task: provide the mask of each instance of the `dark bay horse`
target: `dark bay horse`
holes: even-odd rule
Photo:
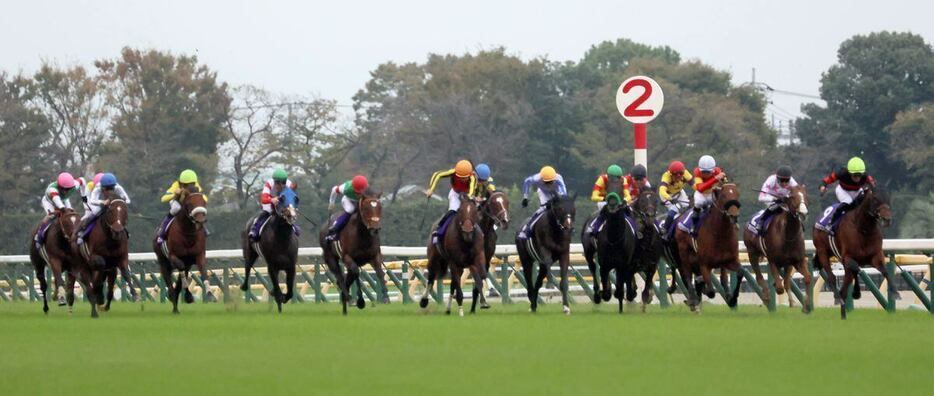
[[[389,303],[379,233],[381,226],[381,194],[375,193],[368,189],[362,195],[358,201],[356,210],[350,217],[334,242],[330,242],[326,239],[328,232],[328,224],[323,224],[319,234],[319,242],[323,252],[323,256],[328,268],[337,280],[341,292],[342,314],[347,315],[347,304],[350,298],[350,288],[356,281],[358,286],[356,304],[359,310],[366,306],[359,278],[361,267],[369,263],[375,272],[382,289],[378,294],[382,295],[383,303]],[[345,266],[346,272],[341,268],[341,262]],[[337,216],[332,216],[331,221]]]
[[[185,303],[193,303],[193,297],[188,288],[190,281],[190,271],[193,264],[197,266],[205,286],[205,296],[212,296],[209,287],[209,281],[205,266],[206,237],[204,231],[204,224],[207,220],[206,198],[193,186],[181,193],[179,197],[182,207],[174,217],[166,232],[165,242],[159,244],[154,239],[153,248],[159,263],[163,279],[168,289],[170,299],[173,305],[173,313],[179,313],[178,306],[179,295],[184,289]],[[179,272],[176,280],[171,279],[174,271]],[[156,237],[160,233],[157,226]]]
[[[257,242],[251,243],[249,233],[255,218],[250,219],[241,235],[241,243],[245,264],[244,282],[241,286],[241,290],[246,291],[249,287],[249,275],[251,269],[260,255],[264,258],[272,285],[272,297],[276,301],[278,312],[282,313],[282,304],[288,302],[293,296],[298,247],[299,241],[294,229],[294,224],[298,214],[297,210],[298,198],[294,190],[286,186],[278,195],[278,203],[273,208],[273,212],[260,232]],[[286,276],[286,282],[287,292],[283,295],[279,283],[279,271],[283,271]]]
[[[488,275],[490,272],[490,264],[495,252],[498,237],[497,228],[507,229],[509,224],[509,200],[505,193],[501,191],[495,191],[485,200],[481,204],[479,208],[481,215],[480,224],[480,228],[484,236],[484,245],[486,266]],[[480,301],[481,309],[486,309],[490,307],[481,289]]]
[[[641,272],[645,274],[645,284],[641,296],[643,313],[652,301],[652,283],[657,270],[659,261],[664,248],[661,236],[662,231],[655,222],[659,200],[658,194],[650,188],[643,188],[633,204],[633,214],[642,231],[642,238],[638,239],[633,256],[633,261],[636,272]],[[629,302],[634,300],[636,293],[634,278],[632,277],[627,280],[627,293],[626,298]]]
[[[117,270],[119,269],[134,300],[137,296],[130,274],[128,255],[128,233],[126,228],[128,223],[128,207],[123,199],[111,199],[104,205],[96,220],[96,224],[87,236],[84,243],[76,247],[80,259],[80,264],[90,273],[96,296],[89,296],[93,306],[95,298],[99,309],[105,311],[109,311],[113,296]],[[108,281],[106,303],[104,299],[104,280]],[[69,300],[73,300],[73,290],[69,290]],[[96,308],[91,314],[96,317]]]
[[[699,312],[701,299],[698,294],[702,291],[709,298],[713,298],[715,294],[711,278],[711,270],[719,268],[721,272],[720,277],[722,285],[729,285],[727,271],[738,271],[740,268],[736,230],[736,225],[741,205],[739,201],[740,193],[736,184],[722,182],[714,187],[712,203],[705,219],[699,227],[696,240],[691,234],[679,228],[675,232],[675,239],[679,272],[688,289],[688,298],[687,303],[693,312]],[[730,307],[734,307],[738,296],[740,280],[727,302]],[[696,283],[693,288],[690,284],[695,275],[703,276],[703,285]],[[669,287],[669,292],[674,291]]]
[[[516,245],[526,282],[531,312],[537,312],[539,290],[553,263],[558,260],[560,267],[560,287],[562,295],[563,310],[564,314],[570,314],[568,291],[568,274],[570,245],[576,211],[574,206],[575,197],[558,196],[550,200],[545,206],[545,212],[529,231],[530,235],[528,239],[520,239],[518,232],[516,238]],[[533,266],[536,262],[539,266],[539,272],[533,284],[532,274]]]
[[[476,202],[465,194],[460,193],[460,205],[452,220],[448,222],[443,239],[436,245],[429,236],[427,251],[428,265],[428,272],[426,290],[420,301],[420,308],[426,308],[429,302],[429,296],[435,281],[443,279],[444,273],[450,270],[451,275],[450,296],[445,313],[450,314],[452,301],[457,301],[459,315],[463,317],[463,293],[461,287],[461,278],[464,269],[469,268],[474,282],[472,297],[471,313],[476,313],[476,308],[486,275],[486,263],[484,243],[484,236],[479,226],[480,216]]]
[[[34,228],[31,234],[29,251],[30,259],[40,284],[43,300],[43,312],[48,313],[47,283],[45,272],[46,265],[50,268],[53,275],[55,288],[54,295],[58,300],[60,306],[65,305],[65,283],[62,276],[64,270],[70,271],[77,258],[72,247],[74,232],[78,225],[79,217],[72,209],[67,208],[60,211],[49,220],[52,224],[47,228],[45,242],[41,250],[34,241],[36,235],[41,225]]]
[[[603,227],[594,236],[586,226],[582,231],[581,239],[587,264],[594,277],[594,303],[599,304],[603,301],[609,301],[613,294],[610,282],[610,271],[614,270],[616,274],[616,291],[615,295],[619,304],[619,313],[623,313],[623,294],[627,280],[632,278],[635,272],[633,266],[633,255],[636,243],[636,235],[626,218],[625,210],[627,203],[622,199],[623,188],[618,179],[609,178],[606,188],[607,194],[602,209],[588,218],[588,224],[601,212],[604,219]],[[599,270],[600,282],[596,282],[597,264],[599,264]]]
[[[835,300],[839,301],[841,308],[841,318],[846,319],[845,295],[840,292],[848,293],[850,283],[854,282],[853,299],[859,299],[861,294],[859,289],[858,274],[861,266],[870,266],[878,270],[887,280],[889,297],[898,294],[894,284],[884,267],[885,257],[882,247],[883,236],[881,228],[890,225],[892,220],[892,213],[887,194],[873,187],[864,187],[848,212],[844,214],[834,236],[814,226],[812,237],[815,248],[815,266],[826,272],[829,284],[834,293]],[[839,290],[836,285],[836,277],[833,273],[830,264],[830,256],[836,256],[844,266],[845,273],[842,286]]]
[[[758,236],[751,224],[744,230],[744,243],[748,253],[749,261],[755,273],[757,281],[762,291],[762,298],[766,306],[769,306],[769,292],[759,266],[760,259],[764,258],[768,261],[769,273],[777,294],[782,294],[791,288],[792,271],[796,270],[803,275],[807,290],[807,297],[801,312],[809,313],[812,300],[811,273],[808,269],[804,243],[804,224],[807,214],[807,193],[804,184],[790,188],[789,197],[780,197],[780,210],[770,222],[763,236]],[[789,305],[793,305],[793,299],[789,297]]]

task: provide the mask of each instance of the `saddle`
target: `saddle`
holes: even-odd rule
[[[833,235],[836,231],[843,217],[845,210],[843,203],[834,203],[825,209],[821,216],[815,224],[815,228],[819,229]]]
[[[762,237],[764,233],[768,228],[772,220],[777,217],[777,214],[781,213],[781,211],[773,212],[766,214],[767,212],[764,208],[754,214],[747,225],[747,229],[755,234]],[[759,232],[759,226],[761,223],[761,229],[763,233]]]

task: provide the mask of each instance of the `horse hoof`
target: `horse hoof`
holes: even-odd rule
[[[390,304],[391,302],[389,298],[390,297],[383,297],[381,301],[382,304]]]
[[[449,309],[448,308],[445,312],[446,315],[450,315],[451,314],[451,310]]]
[[[180,311],[176,309],[173,309],[172,313],[176,315],[180,314]]]
[[[244,283],[240,285],[240,290],[244,292],[248,290],[249,286],[247,283]]]
[[[194,302],[194,298],[190,291],[186,290],[184,294],[184,301],[186,304],[190,304]]]
[[[464,312],[463,308],[459,308],[458,311],[458,313],[460,317],[464,317]]]
[[[854,288],[854,290],[852,294],[853,299],[856,300],[860,299],[861,297],[861,293],[860,289]]]
[[[419,307],[423,309],[425,309],[428,305],[429,301],[428,298],[422,298],[419,302]]]
[[[646,314],[647,306],[646,304],[642,304],[641,308],[641,312]]]
[[[43,312],[46,314],[48,314],[49,309],[47,305],[44,305],[43,308]]]
[[[571,314],[571,310],[570,310],[569,306],[565,305],[564,307],[563,305],[563,310],[564,314],[569,315]]]
[[[480,308],[483,309],[490,309],[491,307],[492,306],[485,302],[483,303],[481,303]]]
[[[213,292],[206,292],[206,294],[204,296],[204,302],[216,302],[217,300],[218,299],[214,296]],[[284,302],[288,301],[288,299],[286,299]]]
[[[802,313],[806,314],[810,314],[811,312],[807,305],[803,305],[805,306],[802,306]]]
[[[784,288],[780,287],[776,287],[776,294],[781,295],[785,293],[785,292]]]
[[[360,299],[357,299],[356,306],[357,308],[361,310],[365,308],[366,305],[365,300],[364,301],[361,297]]]
[[[66,301],[64,297],[59,297],[58,300],[58,306],[64,306],[66,305]]]

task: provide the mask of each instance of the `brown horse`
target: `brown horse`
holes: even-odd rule
[[[179,295],[184,288],[185,303],[193,303],[193,297],[188,288],[190,281],[190,272],[192,265],[197,265],[200,274],[205,287],[203,292],[206,297],[211,295],[205,264],[206,237],[204,231],[204,224],[207,220],[206,200],[202,193],[198,192],[196,187],[192,186],[188,190],[184,190],[179,197],[182,207],[174,217],[166,232],[165,242],[159,244],[154,239],[153,248],[160,265],[162,276],[168,290],[168,294],[173,306],[173,313],[178,314],[178,303]],[[173,271],[179,271],[177,279],[173,282]],[[156,236],[160,233],[157,227]]]
[[[118,198],[110,200],[103,207],[96,221],[97,223],[87,236],[84,243],[76,247],[81,264],[91,275],[91,282],[96,292],[96,296],[89,296],[89,300],[95,300],[99,307],[93,307],[92,316],[96,316],[96,308],[105,311],[109,311],[113,296],[116,277],[116,270],[119,269],[126,284],[131,294],[135,300],[136,294],[130,274],[128,255],[128,233],[126,228],[128,223],[128,209],[125,201]],[[108,281],[106,303],[103,298],[103,282]]]
[[[261,230],[257,242],[251,244],[249,232],[256,218],[250,218],[241,234],[241,245],[245,262],[244,282],[241,286],[241,290],[246,291],[249,287],[249,275],[251,269],[261,254],[264,258],[272,286],[272,297],[276,301],[278,312],[282,313],[282,304],[288,302],[293,296],[294,282],[299,241],[294,228],[294,224],[298,214],[297,209],[298,199],[294,191],[286,186],[278,195],[278,204],[275,205],[267,223]],[[283,295],[279,283],[279,271],[286,273],[286,282],[287,292]]]
[[[74,231],[77,227],[79,219],[77,214],[71,208],[66,208],[57,213],[48,221],[52,222],[46,232],[45,242],[41,250],[34,241],[36,235],[41,225],[36,227],[31,233],[30,244],[30,260],[33,265],[36,275],[39,280],[43,299],[43,312],[48,313],[47,283],[44,268],[48,265],[52,272],[55,286],[54,297],[58,299],[59,306],[65,305],[64,289],[65,285],[62,276],[63,271],[70,270],[77,258],[72,247],[72,241],[74,237]]]
[[[429,236],[427,249],[428,271],[426,290],[420,301],[420,307],[426,309],[429,302],[429,295],[436,280],[441,280],[448,269],[451,273],[450,298],[447,305],[446,313],[450,315],[452,300],[457,301],[459,315],[463,317],[463,293],[461,287],[461,278],[464,269],[469,268],[474,282],[472,297],[471,313],[475,313],[483,283],[486,278],[486,264],[484,244],[484,236],[479,226],[480,217],[476,202],[465,194],[460,193],[460,205],[453,219],[449,221],[442,240],[436,245]]]
[[[761,237],[750,229],[755,227],[751,224],[744,232],[744,243],[748,253],[749,261],[754,271],[766,306],[769,306],[769,292],[759,266],[760,258],[765,258],[768,262],[770,276],[777,294],[782,294],[791,288],[792,271],[796,270],[803,275],[807,290],[807,296],[801,312],[809,313],[812,301],[811,274],[807,267],[807,257],[805,253],[803,226],[807,213],[807,194],[805,185],[790,187],[790,194],[786,197],[779,197],[781,212],[776,214]],[[789,305],[793,307],[793,299],[789,297]]]
[[[858,276],[861,266],[870,266],[881,272],[887,281],[890,298],[897,294],[894,283],[884,268],[885,256],[881,246],[883,238],[881,228],[890,225],[892,220],[892,211],[886,194],[873,187],[864,187],[848,212],[843,215],[836,232],[833,236],[817,227],[813,229],[812,238],[815,248],[815,267],[819,266],[827,275],[829,284],[833,291],[835,299],[841,306],[841,318],[846,319],[845,299],[840,290],[848,293],[850,282],[854,282],[853,299],[860,299]],[[830,259],[832,255],[837,257],[844,266],[845,275],[841,290],[836,288],[836,277],[833,273],[830,264]]]
[[[382,303],[389,303],[379,233],[381,226],[381,194],[375,194],[370,190],[366,190],[357,202],[357,209],[349,218],[334,242],[327,241],[328,224],[323,224],[319,234],[319,241],[324,259],[329,269],[337,280],[341,292],[342,314],[347,315],[347,304],[350,298],[350,286],[357,282],[356,306],[361,310],[366,306],[362,290],[363,286],[359,283],[360,267],[369,263],[375,272],[382,289],[378,292],[382,297]],[[344,264],[347,275],[341,267],[340,263]],[[330,220],[334,221],[336,217],[332,216]]]
[[[480,224],[480,228],[484,236],[484,245],[486,266],[488,275],[490,272],[490,263],[495,253],[497,238],[497,228],[508,229],[509,221],[509,200],[505,193],[501,191],[495,191],[485,200],[481,204],[479,210],[481,214]],[[488,309],[490,307],[481,289],[480,302],[481,309]]]
[[[677,259],[679,272],[688,289],[688,298],[687,303],[693,312],[699,312],[701,300],[699,294],[703,288],[703,292],[709,299],[715,296],[711,275],[713,269],[721,269],[720,277],[722,285],[728,285],[728,271],[738,271],[740,267],[736,231],[736,225],[741,205],[739,201],[740,193],[736,184],[722,182],[714,187],[712,204],[705,219],[698,229],[696,240],[690,233],[678,228],[675,233],[674,242],[677,248]],[[727,302],[730,307],[735,307],[740,281]],[[703,286],[697,281],[692,288],[690,282],[695,274],[703,277]]]
[[[529,299],[531,312],[537,312],[539,290],[553,263],[558,260],[560,267],[560,287],[562,295],[563,310],[564,314],[570,314],[568,291],[568,276],[570,245],[576,211],[574,206],[575,197],[557,196],[544,205],[542,217],[531,227],[529,239],[521,239],[517,232],[516,241],[517,251],[521,262]],[[534,283],[532,279],[533,265],[537,262],[539,266],[539,271]]]

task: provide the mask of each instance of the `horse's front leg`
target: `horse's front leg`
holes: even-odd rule
[[[767,307],[770,305],[770,295],[768,292],[768,286],[762,274],[759,262],[760,256],[753,254],[749,254],[749,258],[750,264],[755,274],[756,281],[760,289],[760,298]]]
[[[445,314],[450,314],[452,303],[455,299],[457,301],[459,317],[464,315],[462,306],[463,300],[463,294],[461,290],[461,278],[463,274],[463,269],[456,265],[451,265],[450,271],[451,277],[450,294]]]
[[[282,303],[283,297],[279,283],[279,270],[274,266],[268,265],[268,274],[272,287],[270,299],[271,298],[274,300],[277,306],[278,312],[281,313],[282,311]]]
[[[107,291],[106,302],[103,308],[104,311],[110,311],[110,307],[113,300],[116,280],[116,268],[112,273],[108,272],[106,276],[106,280],[108,283],[107,287]]]
[[[356,303],[357,308],[361,309],[365,308],[365,301],[363,295],[363,284],[359,281],[360,277],[360,269],[356,262],[349,256],[345,254],[344,259],[347,273],[346,284],[346,290],[349,298],[351,285],[357,284]]]
[[[887,285],[887,297],[889,301],[900,300],[901,296],[888,272],[885,267],[885,263],[886,257],[881,250],[877,255],[872,258],[870,265],[878,271],[883,274],[885,280]]]
[[[569,263],[569,255],[566,251],[559,258],[560,276],[561,278],[560,283],[560,287],[562,295],[563,312],[569,316],[571,312],[569,304],[569,295],[568,291],[569,287],[568,281]]]
[[[132,301],[139,301],[139,296],[134,285],[131,268],[130,267],[128,257],[123,257],[118,264],[119,269],[122,277],[130,294]]]
[[[470,271],[473,279],[474,285],[472,292],[472,304],[470,312],[472,314],[476,313],[477,301],[482,298],[483,292],[484,282],[487,277],[487,264],[485,260],[478,261],[480,262],[475,262]]]
[[[378,253],[371,263],[381,288],[382,289],[378,292],[379,296],[378,297],[383,304],[389,304],[390,302],[386,278],[386,274],[382,254]]]
[[[202,302],[213,302],[217,300],[213,293],[211,289],[211,284],[210,280],[209,275],[206,268],[206,255],[203,251],[195,258],[195,263],[198,268],[200,277],[201,277],[203,285],[202,296]]]
[[[703,293],[709,298],[714,298],[716,294],[712,281],[712,270],[707,263],[702,263],[700,266],[701,275],[703,279],[704,283],[704,288]]]
[[[806,314],[811,312],[813,305],[813,296],[812,273],[808,270],[807,261],[807,256],[805,255],[796,266],[797,271],[802,274],[806,289],[806,298],[801,311]]]

